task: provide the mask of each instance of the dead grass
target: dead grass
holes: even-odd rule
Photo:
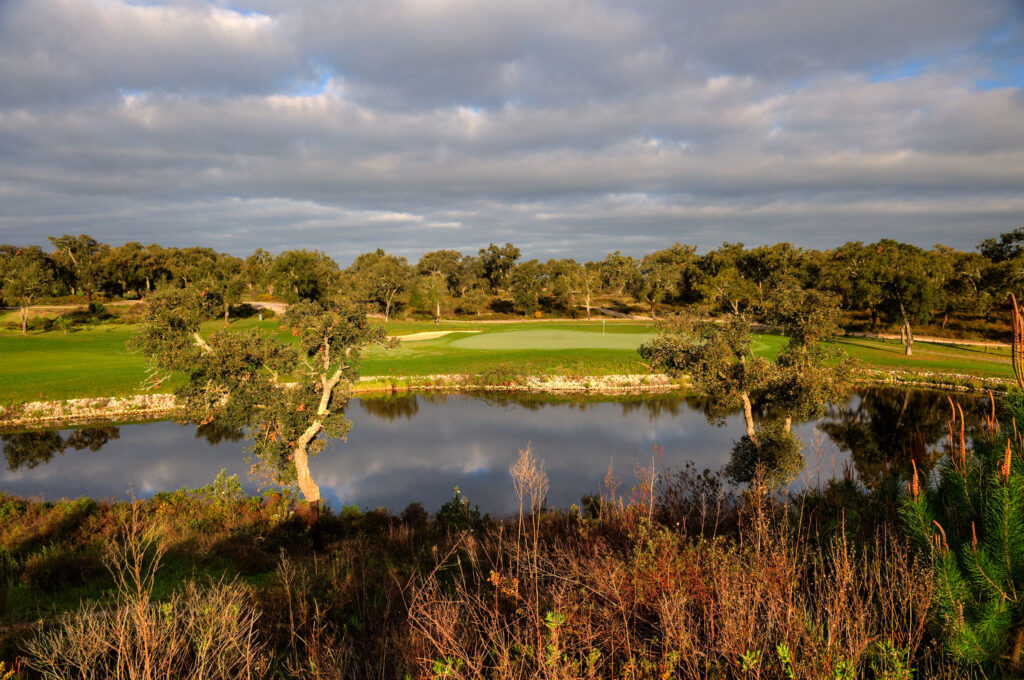
[[[664,470],[655,451],[650,467],[638,468],[632,486],[610,477],[604,493],[583,513],[546,507],[547,479],[541,459],[528,448],[510,470],[520,509],[516,517],[498,522],[450,512],[431,517],[414,503],[398,517],[382,512],[323,516],[326,552],[315,552],[303,526],[283,513],[277,501],[257,502],[216,494],[185,493],[138,503],[59,510],[73,535],[60,537],[73,556],[83,536],[103,536],[113,587],[108,597],[76,607],[36,628],[21,626],[22,678],[77,678],[474,678],[563,680],[585,678],[812,678],[905,680],[966,677],[943,657],[930,634],[931,575],[914,560],[895,527],[847,526],[842,517],[858,500],[845,500],[826,522],[803,506],[807,497],[780,496],[759,485],[741,492],[726,486],[717,475],[692,469]],[[230,560],[277,563],[263,579],[247,582],[235,578],[209,579],[185,573],[167,594],[156,593],[170,559],[185,546],[200,559],[225,551]],[[51,539],[59,537],[57,510],[25,501],[11,511]],[[0,536],[10,546],[39,544],[34,531],[6,525]],[[6,575],[18,580],[24,563],[15,558]]]

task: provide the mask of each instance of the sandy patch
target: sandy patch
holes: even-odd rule
[[[451,333],[480,333],[480,330],[444,330],[442,331],[436,331],[422,332],[394,337],[403,342],[408,342],[423,341],[435,339]]]

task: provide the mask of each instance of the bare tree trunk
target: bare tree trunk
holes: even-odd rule
[[[20,309],[21,325],[22,331],[22,335],[27,335],[27,324],[28,310],[28,306],[21,306]]]
[[[900,308],[903,321],[903,326],[901,330],[901,337],[903,340],[906,348],[905,355],[912,356],[913,336],[911,326],[903,305],[901,303]]]
[[[435,303],[435,325],[439,324],[440,316],[440,300],[438,299]]]
[[[941,326],[942,329],[945,329],[948,321],[949,315],[947,311],[943,316],[943,320]]]
[[[748,393],[745,392],[740,395],[742,400],[746,427],[746,434],[759,449],[760,445],[756,438],[754,422],[752,411],[752,405]]]
[[[784,432],[788,434],[791,430],[792,420],[792,416],[787,415],[784,420]]]
[[[591,311],[592,307],[591,300],[591,295],[589,292],[585,297],[585,306],[587,314],[587,320],[590,321],[591,319]]]
[[[310,472],[307,449],[308,444],[297,445],[293,452],[293,460],[296,470],[296,478],[297,484],[305,499],[310,504],[319,504],[321,497],[319,487],[314,480]]]
[[[151,281],[149,276],[147,275],[145,278],[146,289],[147,293],[151,291]]]
[[[229,325],[229,317],[230,303],[225,302],[224,307],[224,321],[225,325]]]

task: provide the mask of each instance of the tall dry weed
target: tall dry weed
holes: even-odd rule
[[[256,679],[264,676],[270,662],[257,628],[259,614],[246,589],[238,583],[217,582],[203,589],[192,582],[163,602],[153,601],[152,593],[164,550],[143,519],[139,503],[133,502],[120,539],[109,546],[108,565],[115,582],[115,594],[105,606],[89,606],[59,619],[54,626],[26,642],[27,665],[48,680],[153,680],[178,678],[199,679]]]

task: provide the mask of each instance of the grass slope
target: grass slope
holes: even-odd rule
[[[492,373],[594,375],[646,372],[635,349],[652,335],[651,324],[637,323],[559,322],[479,323],[455,321],[435,325],[431,322],[389,322],[388,331],[395,336],[440,330],[481,332],[470,334],[455,332],[434,339],[403,343],[396,349],[370,348],[366,353],[361,372],[367,376],[401,376]],[[146,375],[143,357],[128,352],[125,345],[135,330],[133,326],[108,325],[71,332],[32,332],[27,337],[11,331],[0,331],[0,405],[27,401],[110,396],[140,393]],[[1008,378],[1013,376],[1008,351],[917,342],[912,357],[906,357],[899,342],[847,337],[838,343],[843,350],[872,367],[913,372],[944,372]],[[275,320],[233,320],[231,329],[259,328],[292,342],[291,334],[280,331]],[[779,336],[759,335],[753,351],[772,357],[786,340]],[[224,326],[218,320],[203,325],[205,335]],[[162,393],[176,386],[173,379],[158,388]]]

